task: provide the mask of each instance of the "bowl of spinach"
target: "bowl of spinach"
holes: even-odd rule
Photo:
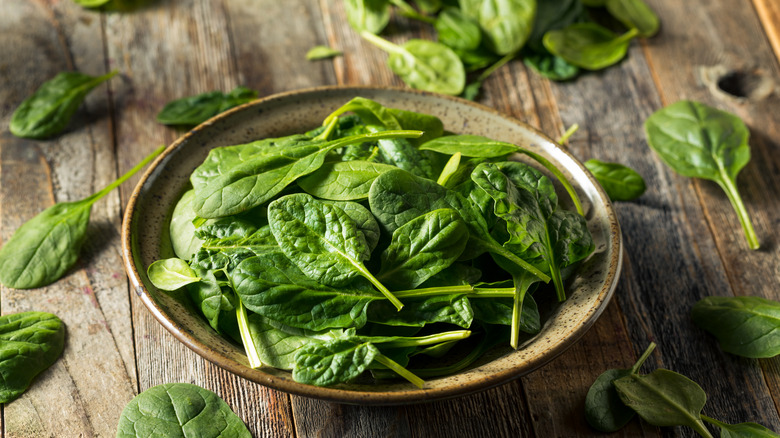
[[[411,90],[365,87],[323,87],[270,96],[241,106],[208,120],[174,142],[146,172],[130,198],[122,229],[124,264],[138,295],[157,320],[185,345],[216,365],[255,382],[290,393],[345,403],[398,404],[448,398],[484,390],[531,372],[556,357],[582,336],[605,308],[615,288],[622,261],[620,229],[609,199],[585,167],[548,137],[525,124],[483,106],[462,99]]]

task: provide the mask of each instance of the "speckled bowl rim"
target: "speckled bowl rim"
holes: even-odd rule
[[[199,355],[218,366],[239,376],[267,387],[292,394],[341,403],[375,405],[389,405],[415,403],[446,399],[479,392],[511,381],[543,366],[561,354],[583,336],[605,309],[616,288],[622,263],[623,247],[620,229],[615,212],[608,198],[594,178],[578,160],[549,137],[523,122],[480,104],[459,98],[403,88],[364,86],[322,86],[279,93],[234,108],[219,115],[200,125],[176,140],[148,167],[130,196],[123,219],[121,238],[123,261],[134,291],[159,323],[185,345]],[[308,95],[316,95],[330,92],[339,93],[350,92],[355,96],[361,96],[364,92],[406,94],[448,100],[455,105],[467,105],[533,132],[558,148],[559,152],[573,161],[582,170],[596,190],[599,201],[604,204],[608,221],[610,254],[606,278],[593,305],[586,313],[584,322],[571,330],[566,337],[552,344],[541,354],[526,361],[520,366],[505,369],[466,383],[442,387],[418,389],[410,385],[410,389],[401,391],[360,391],[335,387],[318,387],[296,382],[290,377],[269,374],[259,369],[253,369],[226,356],[202,342],[177,322],[168,317],[144,284],[145,269],[139,270],[135,263],[131,234],[135,224],[139,200],[161,162],[201,130],[208,129],[213,123],[245,110],[292,98],[304,98]]]

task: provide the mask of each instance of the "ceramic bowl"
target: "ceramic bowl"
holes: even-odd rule
[[[324,87],[274,95],[228,111],[195,128],[172,144],[147,170],[130,198],[123,223],[122,240],[124,263],[136,293],[156,319],[179,340],[198,354],[220,367],[262,385],[293,394],[346,403],[373,404],[395,404],[419,402],[465,395],[499,385],[535,370],[563,352],[585,333],[605,308],[616,286],[621,265],[621,236],[615,213],[604,192],[580,162],[545,135],[521,122],[481,105],[455,98],[408,90],[364,87]],[[541,154],[562,170],[580,195],[596,247],[595,253],[581,266],[575,279],[567,284],[568,300],[550,308],[539,334],[526,340],[516,352],[508,346],[491,350],[471,367],[452,376],[427,380],[424,388],[420,389],[403,380],[379,383],[344,384],[333,387],[317,387],[295,382],[289,372],[264,367],[259,369],[250,368],[242,347],[217,334],[184,297],[159,291],[148,280],[145,269],[154,261],[171,255],[167,236],[170,214],[176,201],[186,188],[190,174],[203,160],[212,148],[301,132],[318,126],[326,115],[357,95],[372,99],[387,106],[432,114],[442,119],[446,130],[458,133],[480,135],[517,144]]]

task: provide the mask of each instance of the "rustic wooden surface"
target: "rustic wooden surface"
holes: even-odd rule
[[[648,182],[648,192],[637,201],[616,204],[625,240],[625,261],[618,289],[606,312],[582,340],[550,364],[523,378],[480,394],[436,403],[395,407],[348,406],[291,396],[251,383],[211,365],[179,343],[157,323],[130,290],[122,268],[118,234],[123,209],[137,176],[94,206],[87,245],[77,266],[52,286],[26,291],[1,288],[1,314],[38,309],[58,314],[67,325],[67,346],[62,358],[40,376],[22,397],[0,408],[0,437],[113,437],[122,407],[137,393],[162,382],[191,382],[215,391],[238,413],[256,437],[428,437],[604,436],[589,428],[583,418],[583,399],[590,384],[605,368],[628,367],[652,340],[659,345],[646,366],[674,369],[700,383],[709,396],[705,414],[729,422],[756,421],[780,432],[780,359],[748,360],[721,353],[714,340],[693,325],[688,314],[693,303],[707,295],[756,295],[780,300],[780,70],[780,7],[775,0],[648,0],[661,19],[662,29],[657,37],[632,44],[628,58],[618,66],[565,83],[552,83],[532,73],[516,60],[487,80],[480,102],[521,119],[555,137],[575,122],[581,127],[568,144],[575,156],[622,162],[638,170]],[[153,122],[159,108],[173,98],[242,84],[266,94],[321,85],[344,84],[403,85],[384,66],[385,55],[359,38],[346,23],[341,0],[159,0],[135,11],[103,13],[86,10],[68,0],[0,0],[0,238],[6,241],[20,224],[54,202],[80,199],[108,184],[158,145],[171,143],[180,133]],[[753,157],[738,182],[762,245],[761,251],[748,251],[737,218],[717,185],[682,177],[669,170],[648,148],[640,125],[654,110],[681,99],[696,99],[739,114],[750,127]],[[17,139],[6,130],[12,112],[36,87],[62,70],[75,70],[97,75],[116,68],[122,74],[91,94],[64,134],[45,141]],[[635,421],[615,436],[695,436],[688,428],[657,428]],[[399,42],[413,36],[432,37],[428,28],[398,17],[390,24],[390,38]],[[345,56],[328,61],[306,62],[304,54],[317,43],[344,49]]]

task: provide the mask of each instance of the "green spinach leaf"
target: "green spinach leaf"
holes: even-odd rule
[[[575,23],[563,29],[548,32],[544,35],[543,42],[546,49],[552,54],[560,57],[571,64],[587,70],[599,70],[615,64],[624,58],[626,54],[631,41],[638,33],[637,29],[632,29],[622,35],[617,35],[605,28],[595,23]]]
[[[157,436],[189,438],[251,438],[251,434],[243,422],[222,399],[212,392],[198,386],[186,383],[169,383],[150,388],[138,395],[125,406],[120,417],[117,434],[117,438],[136,438]]]
[[[12,115],[9,128],[12,134],[18,137],[34,138],[38,139],[53,136],[66,128],[70,121],[72,116],[90,92],[100,84],[115,76],[118,72],[114,70],[106,75],[95,77],[76,72],[63,72],[43,84],[28,98],[22,102]]]
[[[366,31],[375,34],[379,34],[387,25],[390,19],[390,4],[388,0],[345,0],[344,5],[346,12],[348,22],[353,29],[358,32]]]
[[[780,303],[760,297],[753,296],[720,297],[712,296],[698,301],[692,308],[691,317],[697,325],[711,333],[719,340],[721,348],[727,352],[741,356],[753,358],[769,358],[780,354]]]
[[[780,435],[759,424],[751,422],[735,424],[728,424],[706,416],[702,415],[703,420],[719,427],[721,431],[720,438],[778,438]]]
[[[46,209],[22,225],[0,249],[0,283],[12,288],[27,289],[45,286],[59,279],[77,260],[82,246],[86,238],[86,232],[92,205],[121,184],[142,168],[163,151],[165,147],[160,147],[125,174],[102,190],[84,199],[78,201],[58,203]]]
[[[326,162],[322,167],[297,181],[298,185],[305,191],[313,196],[324,199],[345,201],[366,199],[371,185],[376,178],[383,173],[396,168],[395,166],[367,161],[353,160],[354,161]]]
[[[594,159],[590,159],[584,163],[585,167],[592,173],[612,201],[630,201],[639,197],[645,192],[646,188],[644,179],[634,170],[624,165],[617,163],[604,162]]]
[[[758,249],[760,245],[749,216],[737,189],[736,181],[739,172],[750,161],[750,149],[748,144],[749,132],[744,122],[734,115],[695,101],[680,101],[654,113],[645,121],[645,130],[649,146],[655,151],[668,166],[683,176],[707,179],[714,181],[725,191],[740,220],[750,249]]]
[[[49,367],[59,358],[64,348],[65,327],[61,320],[53,314],[41,312],[24,312],[0,316],[0,377],[0,403],[8,403],[20,396],[29,386],[34,378]]]
[[[426,91],[452,95],[458,95],[462,92],[465,85],[465,70],[463,64],[457,54],[448,47],[440,43],[426,40],[416,39],[409,40],[401,46],[392,43],[372,33],[364,31],[360,35],[365,39],[388,53],[388,66],[396,74],[410,87]]]
[[[438,38],[439,42],[453,49],[466,51],[478,49],[482,41],[480,25],[464,14],[459,8],[451,7],[445,7],[438,15],[434,24],[434,27],[438,34]]]
[[[178,258],[168,258],[170,259],[157,260],[150,265],[147,270],[147,275],[152,284],[159,289],[167,291],[174,291],[189,284],[197,282],[201,280],[195,273],[186,261]]]
[[[461,9],[465,15],[470,17],[479,23],[486,39],[487,46],[494,52],[500,55],[505,55],[519,51],[527,41],[532,31],[537,8],[537,0],[461,0],[460,5]]]
[[[658,426],[677,426],[682,425],[690,427],[705,437],[711,437],[701,418],[701,411],[706,402],[706,395],[700,386],[685,376],[666,369],[656,369],[652,373],[643,376],[632,374],[615,380],[614,385],[623,403],[635,411],[648,423]]]
[[[311,61],[315,60],[319,60],[328,59],[340,56],[344,53],[340,50],[334,49],[328,46],[320,45],[312,48],[308,51],[306,55],[306,59]]]
[[[605,5],[609,13],[629,28],[638,29],[638,36],[647,38],[651,37],[657,33],[660,26],[659,20],[657,16],[649,6],[642,0],[606,0]]]
[[[229,93],[217,91],[209,92],[174,100],[166,104],[157,116],[157,121],[162,124],[186,127],[191,127],[204,122],[214,116],[236,106],[253,101],[258,98],[258,92],[239,85]]]
[[[192,202],[194,199],[194,190],[190,189],[184,193],[176,204],[173,210],[169,226],[169,232],[174,253],[178,257],[184,260],[190,260],[204,242],[196,236],[196,228],[193,222],[197,217],[192,207]]]

